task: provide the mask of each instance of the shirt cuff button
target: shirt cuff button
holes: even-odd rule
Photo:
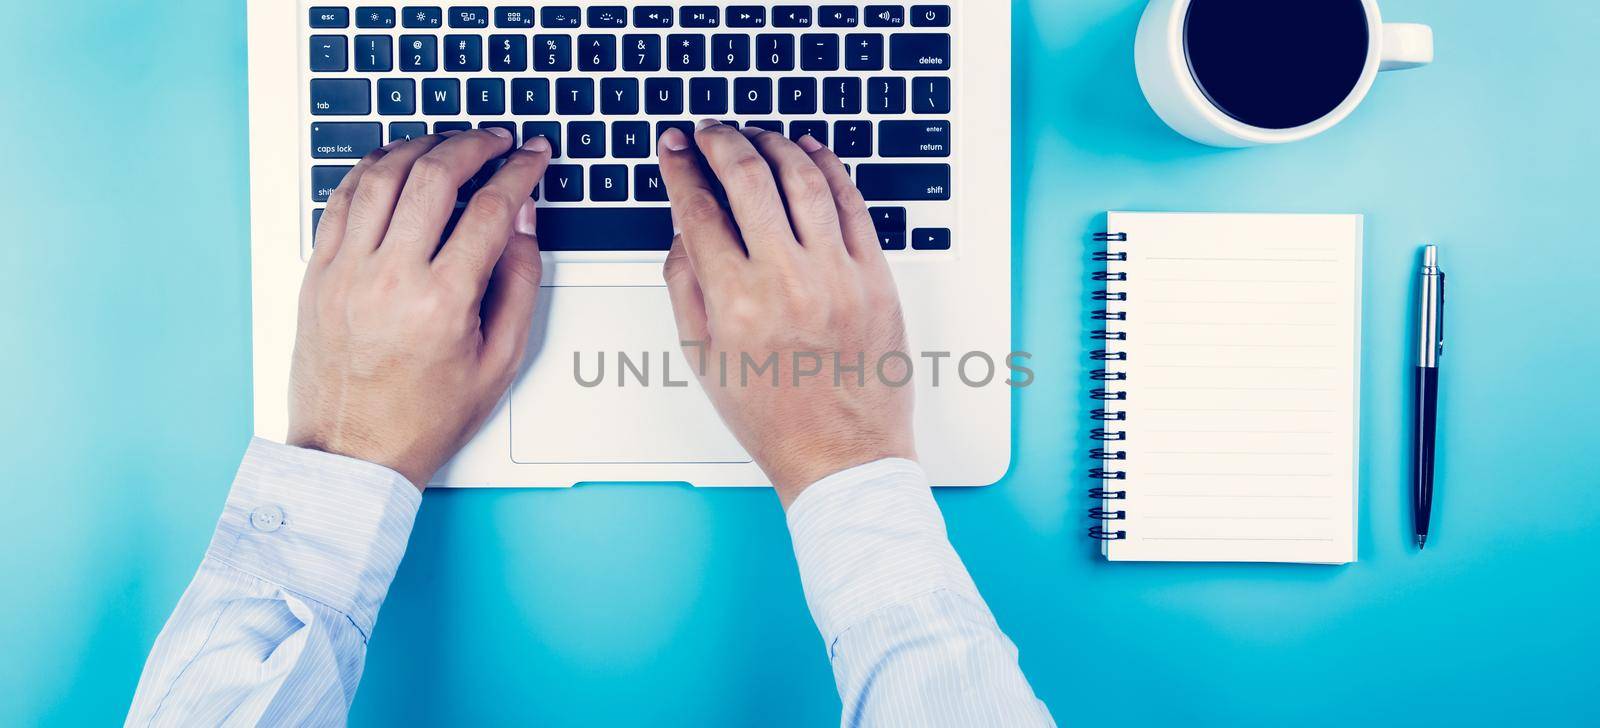
[[[275,505],[267,505],[254,508],[250,514],[251,525],[258,531],[269,533],[276,531],[282,525],[284,518],[283,510]]]

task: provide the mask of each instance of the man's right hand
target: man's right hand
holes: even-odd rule
[[[889,457],[915,458],[912,424],[913,398],[903,322],[897,292],[864,201],[838,157],[808,136],[795,143],[779,134],[703,121],[695,136],[698,154],[682,131],[668,130],[660,140],[659,156],[678,231],[664,269],[685,351],[723,421],[773,482],[786,509],[811,483],[847,468]],[[700,155],[727,193],[725,209],[701,164]],[[775,357],[777,372],[760,369]]]

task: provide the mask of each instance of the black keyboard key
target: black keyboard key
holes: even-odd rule
[[[662,46],[662,39],[660,35],[630,34],[623,37],[621,54],[623,69],[627,71],[657,71],[661,70]]]
[[[378,113],[382,115],[411,115],[416,113],[415,81],[408,78],[388,78],[377,81]]]
[[[878,231],[877,236],[882,250],[905,250],[907,246],[906,240],[907,234],[904,230],[899,231]]]
[[[561,123],[552,121],[529,121],[522,124],[522,138],[525,142],[539,136],[545,137],[550,142],[552,158],[563,158],[562,138],[563,139]]]
[[[639,164],[634,169],[634,199],[643,202],[667,202],[669,199],[664,182],[661,176],[659,166],[651,164]]]
[[[580,165],[549,165],[542,185],[547,202],[581,202],[584,198],[584,168]],[[540,209],[538,216],[538,229],[542,250],[554,250],[546,236],[546,220],[557,211],[553,209]]]
[[[941,201],[951,199],[951,168],[950,164],[878,163],[862,163],[857,168],[857,185],[866,200],[873,201]]]
[[[487,7],[481,6],[458,6],[449,8],[449,27],[462,29],[483,28],[488,27],[489,13]]]
[[[320,224],[324,210],[323,208],[316,208],[312,210],[311,222],[313,235],[312,246],[314,250],[316,237],[320,230]]]
[[[312,166],[311,175],[312,201],[320,203],[327,202],[333,192],[353,166],[320,166]]]
[[[445,39],[444,66],[447,71],[466,71],[473,72],[482,70],[484,54],[483,49],[483,37],[476,35],[447,35]]]
[[[669,6],[636,6],[633,10],[633,25],[637,28],[667,28],[672,26],[674,17],[673,8]]]
[[[756,28],[765,27],[767,22],[766,10],[765,6],[757,6],[747,5],[745,6],[730,6],[727,10],[726,25],[731,28]]]
[[[603,164],[590,167],[590,200],[597,202],[623,202],[628,200],[628,169],[626,165],[616,164]]]
[[[905,25],[905,12],[904,7],[884,5],[870,5],[865,8],[864,13],[867,27],[901,27]]]
[[[591,28],[621,28],[626,27],[628,14],[626,6],[590,6],[587,11],[587,25]]]
[[[516,115],[548,115],[550,111],[550,82],[544,78],[517,78],[512,81],[511,90],[511,112]]]
[[[314,29],[334,29],[347,28],[349,24],[349,9],[341,7],[310,7],[309,12],[309,19],[310,27]]]
[[[812,8],[808,6],[780,6],[773,9],[773,27],[788,28],[807,28],[812,27],[813,21]]]
[[[779,113],[787,115],[808,115],[817,113],[818,106],[817,93],[817,79],[810,77],[785,77],[780,79],[778,94]]]
[[[488,115],[504,115],[506,103],[505,81],[499,78],[474,78],[467,81],[467,111],[469,115],[479,116]]]
[[[422,109],[425,116],[458,115],[461,110],[460,87],[459,80],[452,78],[429,78],[422,81]]]
[[[951,36],[947,34],[923,33],[901,33],[892,36],[890,42],[890,69],[895,70],[949,70],[951,66]]]
[[[356,24],[358,28],[371,29],[387,29],[396,27],[396,13],[393,7],[369,7],[365,6],[356,8]]]
[[[796,64],[796,42],[794,34],[759,34],[755,41],[756,68],[763,71],[792,71]]]
[[[567,131],[568,147],[567,151],[570,158],[583,159],[604,158],[607,154],[606,139],[606,126],[604,122],[592,121],[569,122]]]
[[[790,138],[796,142],[808,135],[827,146],[830,138],[828,122],[817,120],[790,122]]]
[[[399,66],[401,71],[412,72],[432,72],[438,69],[438,37],[433,35],[401,35],[400,40]]]
[[[695,122],[678,120],[676,121],[661,121],[656,123],[656,139],[659,140],[666,130],[674,128],[679,129],[685,136],[692,145],[695,139]]]
[[[580,8],[573,6],[556,6],[541,8],[541,22],[544,28],[578,28],[581,24],[581,15]]]
[[[918,114],[947,114],[951,112],[951,80],[947,77],[923,77],[914,79],[911,83],[912,91],[911,112]]]
[[[367,79],[341,79],[321,78],[310,80],[311,106],[312,114],[319,116],[364,115],[371,113],[371,85]]]
[[[870,121],[837,121],[834,126],[834,143],[831,148],[841,158],[863,158],[873,156],[873,127]]]
[[[434,29],[442,27],[443,13],[441,8],[437,6],[424,6],[422,7],[407,7],[402,10],[402,26],[406,28],[427,29]]]
[[[734,113],[741,116],[768,115],[772,113],[774,108],[772,79],[767,77],[751,77],[747,76],[734,79]]]
[[[951,23],[951,8],[947,5],[913,5],[910,12],[912,26],[919,27],[949,27]]]
[[[848,70],[865,71],[883,70],[884,64],[884,38],[881,34],[869,33],[858,33],[845,36],[845,66]]]
[[[563,72],[572,70],[572,37],[568,35],[542,34],[534,36],[533,66],[536,70],[548,72],[558,71]]]
[[[946,228],[918,228],[912,232],[911,239],[912,248],[916,250],[949,250],[951,246],[951,231]]]
[[[489,67],[491,71],[504,72],[515,72],[526,71],[528,64],[528,38],[524,35],[503,34],[490,36]]]
[[[684,113],[684,87],[683,80],[679,78],[650,78],[645,80],[645,112],[650,115],[680,115]]]
[[[472,128],[471,122],[458,121],[442,121],[433,123],[432,130],[433,134],[442,134],[454,131],[466,131]]]
[[[310,143],[313,159],[358,159],[382,145],[382,125],[375,122],[316,122],[311,125]]]
[[[720,26],[720,8],[716,6],[685,6],[680,11],[680,25],[685,28],[714,28]]]
[[[601,113],[607,115],[635,115],[639,113],[640,105],[639,79],[628,77],[609,77],[602,79],[600,88],[601,100]]]
[[[748,128],[756,128],[778,134],[783,134],[784,128],[783,122],[778,120],[751,120],[744,125]]]
[[[348,68],[348,52],[347,37],[340,35],[313,35],[310,40],[310,70],[314,72],[345,72]]]
[[[594,91],[594,83],[592,78],[563,78],[556,81],[556,103],[557,113],[561,115],[591,115],[595,112]]]
[[[882,232],[899,232],[904,233],[907,229],[906,207],[873,207],[869,209],[869,214],[877,231]]]
[[[386,35],[360,35],[355,37],[354,50],[355,70],[359,72],[388,72],[393,70],[393,37]]]
[[[905,114],[907,101],[906,80],[902,77],[874,77],[867,80],[867,111],[872,114]]]
[[[705,116],[728,114],[729,91],[727,78],[717,77],[697,77],[690,80],[690,113],[694,116]]]
[[[879,157],[947,157],[951,156],[952,131],[950,122],[925,120],[881,121],[879,129],[880,140]]]
[[[825,114],[859,114],[862,110],[861,78],[855,77],[830,77],[823,80],[823,110]]]
[[[613,122],[611,132],[612,146],[611,155],[616,158],[648,158],[651,154],[653,139],[650,132],[650,123],[641,121]]]
[[[616,36],[612,35],[585,34],[579,36],[577,51],[579,69],[583,71],[614,71],[616,67]]]
[[[397,141],[410,140],[427,135],[427,125],[423,122],[393,122],[389,124],[388,141],[392,143]]]
[[[810,71],[828,71],[837,70],[840,66],[840,35],[817,33],[802,35],[800,41],[800,64],[802,69]]]
[[[515,122],[507,121],[485,121],[478,124],[478,129],[486,129],[497,128],[505,130],[509,134],[512,141],[512,146],[501,158],[509,155],[511,151],[517,149],[517,126]]]
[[[712,36],[711,45],[711,58],[713,71],[747,71],[750,67],[751,38],[744,34],[717,34]]]
[[[667,251],[674,235],[670,210],[665,207],[561,207],[563,208],[540,208],[537,220],[540,248],[547,251],[597,251],[614,250],[637,251]]]
[[[503,6],[495,8],[495,24],[496,28],[512,29],[533,28],[534,24],[535,13],[531,6]]]
[[[669,70],[679,72],[705,71],[706,53],[706,39],[704,35],[673,34],[668,36],[667,65]]]
[[[859,23],[859,7],[850,5],[827,5],[820,8],[818,14],[818,20],[821,27],[839,28],[850,27],[856,27]]]

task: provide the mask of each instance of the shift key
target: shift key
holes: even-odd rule
[[[380,123],[372,122],[319,122],[311,124],[311,145],[312,157],[316,159],[358,159],[382,145],[382,127]]]
[[[864,198],[869,201],[926,201],[951,199],[951,166],[946,164],[868,164],[857,165],[857,184]]]

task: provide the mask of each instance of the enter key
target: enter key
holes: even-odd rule
[[[896,120],[880,122],[879,156],[887,158],[896,157],[950,157],[952,131],[950,122],[934,120]]]

